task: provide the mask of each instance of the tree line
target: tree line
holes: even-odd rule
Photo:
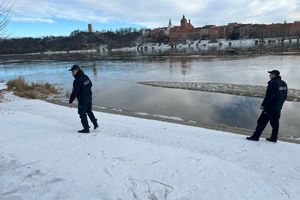
[[[25,37],[27,38],[7,38],[0,40],[0,54],[15,54],[30,53],[50,51],[62,51],[77,50],[90,49],[92,48],[97,49],[102,45],[106,45],[110,49],[130,46],[135,45],[135,43],[141,36],[141,32],[133,28],[122,28],[115,31],[107,30],[100,31],[94,32],[88,32],[77,30],[71,32],[70,36],[49,36],[41,38]]]

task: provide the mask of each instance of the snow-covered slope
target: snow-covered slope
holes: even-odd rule
[[[211,200],[273,199],[271,200],[300,199],[300,145],[281,142],[275,144],[269,143],[264,140],[257,142],[246,141],[244,136],[228,133],[181,125],[96,112],[101,128],[87,135],[75,133],[81,127],[76,108],[72,109],[37,100],[27,100],[16,97],[10,94],[4,94],[6,100],[0,104],[0,199],[44,199],[123,200],[142,199],[198,200],[200,199]]]

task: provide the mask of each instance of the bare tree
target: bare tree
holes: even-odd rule
[[[10,20],[11,5],[5,0],[0,0],[0,37],[4,37],[6,34],[5,30]]]

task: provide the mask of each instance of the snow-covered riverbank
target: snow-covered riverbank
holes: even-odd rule
[[[245,136],[223,132],[163,122],[97,112],[95,114],[99,121],[101,128],[87,135],[75,133],[80,126],[77,110],[52,104],[39,100],[28,100],[16,97],[9,93],[4,93],[4,101],[0,103],[0,144],[0,199],[101,199],[106,200],[157,199],[188,200],[211,199],[235,200],[246,199],[268,199],[279,200],[300,198],[300,156],[300,145],[282,142],[275,144],[266,142],[263,138],[260,142],[245,141]]]

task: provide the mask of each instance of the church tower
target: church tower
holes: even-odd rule
[[[171,17],[169,20],[168,28],[172,28],[172,26]]]
[[[92,29],[92,24],[88,24],[88,31],[89,33],[93,32]]]
[[[181,28],[186,28],[187,26],[187,21],[184,15],[183,14],[183,18],[181,20]]]

